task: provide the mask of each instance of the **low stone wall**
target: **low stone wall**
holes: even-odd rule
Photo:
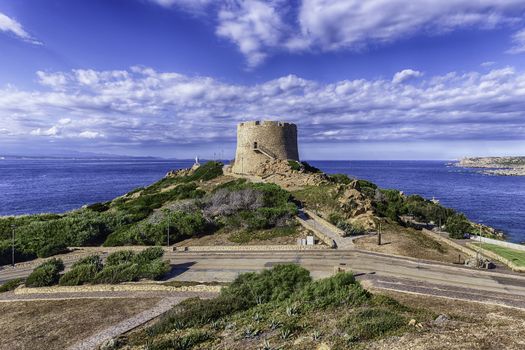
[[[307,209],[303,209],[303,210],[307,215],[320,224],[324,226],[331,231],[335,232],[336,233],[342,237],[345,237],[345,232],[318,215],[313,212],[312,211]]]
[[[469,256],[474,257],[476,256],[476,252],[468,248],[457,243],[452,240],[437,233],[429,230],[427,229],[422,229],[422,233],[433,239],[437,241],[448,245],[454,248],[455,249],[460,251]]]
[[[87,247],[70,247],[69,249],[81,251],[82,252],[94,254],[99,253],[112,253],[118,251],[126,250],[130,250],[135,252],[139,252],[152,247],[157,247],[155,246],[121,246],[109,247],[95,246],[91,247],[85,246]],[[166,253],[169,251],[169,247],[163,246],[162,247]]]
[[[516,265],[512,261],[505,258],[493,252],[486,249],[481,248],[473,243],[467,243],[467,246],[471,247],[472,249],[479,250],[482,255],[501,262],[507,266],[512,270],[516,272],[525,272],[525,267]]]
[[[323,242],[330,248],[335,248],[336,246],[334,240],[329,237],[328,236],[311,225],[310,225],[304,220],[300,218],[296,217],[296,219],[302,226],[311,231]]]
[[[471,236],[469,239],[479,243],[480,239],[482,243],[485,243],[492,244],[515,250],[525,251],[525,245],[507,242],[506,241],[498,240],[493,239],[484,237],[476,236]]]
[[[94,285],[68,286],[57,286],[33,288],[21,287],[15,289],[14,293],[19,295],[40,294],[73,293],[106,292],[133,292],[146,291],[150,292],[154,291],[171,292],[206,292],[217,293],[221,291],[222,286],[214,286],[202,285],[188,286],[174,287],[157,284],[126,284],[106,285],[108,284]]]
[[[172,248],[175,251],[203,252],[208,252],[235,251],[233,252],[251,251],[291,251],[314,250],[319,250],[328,249],[328,247],[319,245],[253,245],[245,245],[243,246],[181,246]]]

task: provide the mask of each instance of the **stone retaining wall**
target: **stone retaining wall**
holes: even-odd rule
[[[38,294],[74,293],[99,292],[127,292],[150,291],[177,292],[208,292],[217,293],[221,291],[221,286],[214,286],[202,285],[188,286],[174,287],[157,284],[137,284],[123,284],[109,285],[105,284],[95,285],[67,286],[57,286],[33,288],[29,288],[22,286],[14,290],[14,293],[19,295]]]
[[[238,252],[247,251],[291,251],[314,250],[319,250],[328,249],[328,247],[319,245],[307,246],[309,245],[246,245],[242,246],[184,246],[174,247],[173,250],[176,251],[204,252],[208,251],[212,252],[221,251],[240,251]]]
[[[435,232],[431,231],[427,229],[422,229],[422,233],[433,239],[437,241],[448,245],[459,251],[463,252],[463,253],[472,257],[476,257],[476,252],[449,239]]]
[[[303,209],[304,212],[314,220],[320,224],[326,227],[327,229],[336,233],[342,237],[345,237],[345,232],[321,217],[310,210],[307,209]]]
[[[467,243],[467,246],[471,247],[472,249],[479,250],[481,254],[495,260],[497,260],[508,266],[510,269],[516,272],[525,272],[525,267],[516,265],[512,261],[505,258],[493,252],[486,249],[481,248],[473,243]]]
[[[310,225],[304,220],[298,217],[296,217],[296,219],[302,226],[311,231],[323,242],[330,248],[336,248],[336,244],[333,239],[332,239],[322,232],[318,230],[314,227]]]

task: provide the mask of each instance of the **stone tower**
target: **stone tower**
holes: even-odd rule
[[[235,161],[232,167],[232,172],[240,174],[253,174],[260,164],[268,160],[294,160],[299,161],[297,138],[297,128],[295,124],[276,121],[251,121],[239,123],[237,129],[237,145]]]

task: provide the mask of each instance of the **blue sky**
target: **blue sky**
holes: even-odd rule
[[[0,11],[0,154],[55,154],[73,151],[189,158],[197,154],[206,158],[221,153],[230,158],[234,155],[236,122],[251,119],[278,119],[298,123],[301,156],[306,159],[450,159],[470,155],[525,154],[525,1],[509,0],[369,0],[245,0],[1,0]]]

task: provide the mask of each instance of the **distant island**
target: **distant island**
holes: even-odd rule
[[[504,157],[467,157],[460,160],[456,165],[456,166],[468,168],[483,168],[482,173],[493,175],[508,176],[525,176],[525,156],[508,156]]]

